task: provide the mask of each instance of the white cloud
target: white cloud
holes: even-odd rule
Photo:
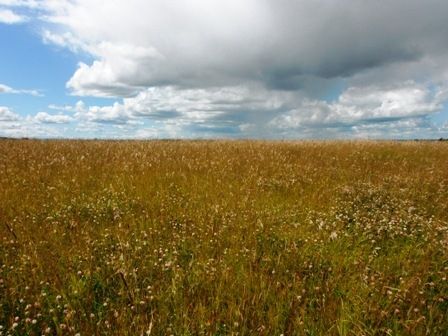
[[[135,137],[151,137],[155,134],[166,137],[210,137],[217,136],[270,137],[291,137],[305,135],[310,137],[339,136],[348,137],[379,133],[386,136],[387,125],[393,125],[404,134],[412,129],[417,132],[426,130],[429,116],[442,108],[436,95],[425,86],[409,81],[396,86],[382,87],[352,87],[344,91],[334,103],[321,100],[312,100],[299,96],[294,92],[276,91],[272,92],[259,86],[251,86],[199,89],[181,89],[174,87],[152,88],[143,91],[133,98],[125,98],[122,103],[117,102],[107,106],[87,106],[82,102],[78,102],[76,106],[63,106],[65,111],[75,112],[74,117],[81,122],[120,125],[143,125],[145,120],[150,120],[154,126],[136,131]],[[390,131],[390,137],[396,133]]]
[[[53,24],[41,30],[44,41],[77,51],[87,52],[96,59],[89,64],[82,63],[67,84],[74,94],[81,95],[124,97],[132,95],[147,87],[168,85],[192,87],[221,86],[232,86],[254,80],[276,89],[302,89],[312,77],[324,79],[351,76],[367,69],[378,68],[393,64],[406,64],[420,59],[426,55],[435,56],[447,50],[444,41],[448,29],[444,14],[448,5],[437,0],[429,0],[425,3],[415,0],[397,0],[391,3],[359,2],[355,0],[345,0],[337,6],[331,3],[311,0],[282,0],[273,2],[268,0],[232,0],[224,2],[216,0],[188,0],[173,4],[160,0],[135,0],[106,2],[99,0],[21,0],[0,0],[1,5],[35,9],[38,17]]]
[[[42,96],[42,94],[37,90],[33,90],[15,89],[3,84],[0,84],[0,94],[28,94],[34,96]]]
[[[4,106],[0,106],[0,122],[10,122],[19,120],[20,116],[13,112],[9,109],[10,108]]]
[[[66,85],[77,95],[112,96],[130,96],[147,87],[171,85],[188,87],[221,86],[232,86],[255,80],[269,87],[287,89],[303,87],[309,76],[326,79],[350,76],[368,69],[378,68],[392,64],[404,64],[418,60],[427,55],[434,56],[447,51],[445,37],[448,30],[445,15],[448,5],[437,0],[429,0],[425,3],[415,0],[398,0],[391,3],[364,2],[345,0],[339,5],[328,2],[305,0],[300,1],[282,0],[273,2],[266,0],[231,0],[224,2],[216,0],[188,0],[173,4],[160,0],[136,0],[105,2],[98,0],[78,0],[74,1],[42,1],[40,8],[46,10],[46,19],[61,26],[58,31],[44,30],[43,40],[75,50],[88,52],[96,59],[90,64],[82,63]]]
[[[72,95],[116,98],[116,102],[107,106],[88,106],[81,102],[74,106],[50,106],[51,109],[73,113],[74,122],[79,129],[101,131],[103,126],[125,134],[132,132],[137,136],[176,136],[217,135],[265,137],[342,135],[355,136],[370,134],[397,134],[388,125],[405,134],[413,129],[416,134],[428,130],[428,118],[448,100],[448,25],[445,14],[448,10],[448,2],[437,0],[397,0],[390,2],[347,0],[336,2],[320,0],[227,0],[187,0],[179,2],[160,0],[119,0],[115,1],[87,0],[0,0],[0,4],[14,10],[26,9],[26,13],[32,12],[39,21],[44,42],[71,50],[83,59],[65,85]],[[3,86],[3,93],[26,93]],[[38,118],[49,120],[57,116],[46,114]],[[134,126],[149,120],[151,125]]]
[[[0,136],[5,137],[31,137],[48,138],[61,137],[65,135],[64,131],[56,127],[56,124],[63,124],[74,120],[73,118],[63,115],[51,115],[44,112],[40,112],[33,116],[29,115],[24,117],[14,112],[9,107],[0,106]]]
[[[26,21],[27,21],[27,17],[17,14],[12,11],[8,9],[1,9],[0,7],[0,23],[9,24],[15,24],[22,23]]]
[[[167,87],[155,87],[144,90],[135,97],[123,99],[123,103],[116,102],[109,106],[93,106],[87,107],[81,102],[71,109],[76,111],[75,116],[80,119],[96,122],[105,122],[124,123],[141,118],[157,120],[167,120],[174,119],[184,122],[195,122],[202,123],[207,121],[228,119],[229,122],[243,110],[248,114],[254,114],[260,117],[264,114],[283,109],[285,104],[293,104],[297,99],[297,95],[287,92],[279,92],[271,93],[261,87],[250,87],[244,86],[211,88],[205,89],[182,89],[169,86]]]
[[[78,69],[67,83],[67,87],[72,90],[73,94],[81,96],[85,96],[90,95],[103,97],[126,96],[134,95],[145,88],[148,71],[154,74],[158,71],[157,68],[163,58],[154,48],[137,46],[125,43],[115,44],[108,42],[102,42],[94,46],[84,46],[79,42],[68,44],[89,52],[99,58],[102,61],[94,61],[91,66],[84,63],[80,63]],[[140,65],[145,64],[146,68],[142,69]]]
[[[405,119],[423,117],[438,111],[442,108],[437,98],[427,88],[412,82],[408,82],[392,87],[364,87],[360,88],[354,87],[348,89],[340,95],[338,100],[333,103],[329,103],[322,101],[312,101],[306,100],[298,107],[270,121],[272,126],[284,129],[290,129],[308,127],[322,127],[330,125],[353,125],[367,123],[384,122]]]
[[[77,119],[81,121],[93,123],[100,123],[123,124],[128,123],[132,120],[132,115],[118,103],[114,103],[113,105],[104,107],[96,106],[87,107],[81,100],[73,108],[76,112],[74,116]]]
[[[52,138],[63,137],[64,133],[52,127],[41,126],[40,124],[36,124],[30,123],[25,120],[21,120],[16,122],[10,123],[0,123],[0,136],[5,137],[19,138],[23,137],[36,138]]]
[[[73,52],[76,53],[84,51],[88,52],[88,47],[82,41],[78,39],[70,32],[66,32],[59,34],[53,32],[45,28],[42,32],[42,38],[44,43],[56,45],[56,46],[69,49]]]
[[[39,3],[43,2],[42,1],[36,0],[0,0],[0,5],[6,6],[17,7],[22,7],[35,8],[39,7]]]
[[[1,84],[0,85],[0,93],[12,93],[16,90],[13,90],[11,87]]]
[[[45,112],[39,112],[32,118],[37,122],[47,124],[64,124],[73,121],[73,118],[69,116],[61,114],[49,114]]]

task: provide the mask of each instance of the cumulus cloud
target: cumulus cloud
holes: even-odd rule
[[[34,116],[34,120],[37,122],[47,124],[64,124],[73,121],[73,118],[67,115],[61,114],[49,114],[46,112],[39,112]]]
[[[351,87],[344,91],[336,101],[312,100],[289,91],[271,91],[259,86],[242,86],[208,89],[181,89],[174,87],[159,87],[146,89],[134,97],[124,99],[122,103],[116,102],[111,105],[101,106],[88,106],[81,101],[74,106],[53,107],[74,113],[74,118],[82,123],[120,125],[119,130],[127,125],[144,125],[146,121],[151,121],[152,126],[148,128],[130,129],[136,137],[151,137],[157,134],[164,137],[214,137],[268,137],[272,138],[289,137],[333,137],[357,137],[368,134],[381,134],[386,137],[397,137],[400,129],[405,135],[413,128],[414,133],[434,129],[429,120],[429,116],[441,109],[437,94],[422,85],[410,81],[390,87]],[[386,132],[392,128],[386,125],[396,127],[397,132]]]
[[[0,122],[10,122],[19,120],[19,115],[18,115],[10,110],[9,108],[4,106],[0,106]]]
[[[363,88],[352,87],[343,92],[335,103],[329,103],[322,101],[310,101],[306,100],[299,106],[276,118],[271,121],[271,125],[285,129],[290,129],[304,127],[319,127],[331,125],[353,125],[367,123],[373,123],[393,121],[404,119],[424,117],[441,109],[438,100],[428,89],[413,82],[407,82],[394,87],[361,87]]]
[[[8,123],[4,123],[0,122],[0,137],[23,138],[25,137],[30,138],[60,138],[64,136],[64,132],[62,132],[52,127],[49,127],[38,124],[28,122],[25,120],[19,120],[19,121]]]
[[[56,115],[51,115],[45,112],[40,112],[35,115],[22,116],[14,112],[9,108],[4,106],[0,106],[0,136],[5,137],[30,137],[51,138],[64,136],[64,131],[55,127],[56,125],[63,124],[73,121],[72,117],[60,114]]]
[[[76,95],[127,96],[140,91],[142,87],[172,85],[197,86],[235,85],[244,81],[256,80],[273,89],[295,89],[303,87],[308,79],[314,77],[327,79],[350,76],[364,70],[399,63],[418,61],[427,55],[446,53],[445,38],[448,31],[444,13],[448,10],[448,3],[438,0],[431,0],[427,2],[398,0],[386,3],[345,0],[341,3],[304,0],[300,1],[282,0],[273,2],[268,0],[222,1],[189,0],[174,4],[159,0],[148,1],[138,0],[105,3],[98,0],[79,0],[72,2],[63,2],[58,6],[48,5],[48,19],[62,25],[67,31],[61,34],[45,32],[44,38],[57,44],[87,51],[97,59],[90,64],[81,63],[67,85]]]
[[[27,17],[17,14],[14,12],[8,9],[1,9],[0,7],[0,23],[9,24],[15,24],[22,23],[26,21],[27,21]]]
[[[408,134],[414,127],[414,133],[427,132],[432,114],[441,110],[448,99],[448,24],[446,18],[448,2],[440,0],[357,1],[291,0],[188,0],[173,3],[162,0],[103,1],[99,0],[0,0],[0,5],[34,11],[42,23],[42,41],[70,50],[75,54],[87,54],[65,85],[72,95],[116,98],[116,103],[104,106],[88,106],[81,102],[72,107],[63,107],[74,113],[73,118],[81,123],[93,125],[109,124],[118,132],[135,131],[137,136],[160,134],[181,136],[211,135],[270,137],[294,137],[327,135],[358,136],[369,134]],[[144,123],[145,119],[153,122],[150,127],[142,126],[136,131],[132,126]]]
[[[140,119],[148,119],[160,121],[174,120],[184,123],[209,123],[225,122],[237,125],[236,119],[243,109],[245,111],[242,121],[250,116],[258,116],[259,121],[263,115],[270,115],[276,111],[283,111],[288,104],[292,106],[298,97],[290,92],[278,92],[271,94],[263,88],[242,86],[217,88],[197,89],[182,89],[169,86],[167,87],[155,87],[144,90],[135,97],[123,99],[122,103],[117,102],[109,106],[93,106],[87,107],[82,101],[72,108],[76,112],[75,116],[80,119],[97,122],[127,123]]]

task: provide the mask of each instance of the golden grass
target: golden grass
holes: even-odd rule
[[[448,335],[448,144],[420,142],[294,142],[226,141],[5,141],[0,141],[0,335],[383,335]]]

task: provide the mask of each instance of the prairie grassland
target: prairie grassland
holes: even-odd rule
[[[0,141],[0,335],[379,335],[448,335],[448,143],[200,141],[6,141]]]

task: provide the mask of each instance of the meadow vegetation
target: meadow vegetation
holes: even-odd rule
[[[280,142],[246,141],[26,141],[1,140],[0,145],[0,335],[348,335],[448,335],[448,142]]]

